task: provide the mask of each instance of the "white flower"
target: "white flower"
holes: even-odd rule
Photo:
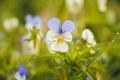
[[[69,11],[73,14],[75,15],[78,14],[83,7],[84,3],[84,0],[66,0],[66,6]]]
[[[108,0],[97,0],[98,4],[98,7],[101,12],[105,12],[107,9],[107,5],[106,7],[107,1]]]
[[[96,45],[96,41],[94,40],[94,36],[92,32],[88,29],[85,29],[82,33],[81,38],[82,36],[82,39],[86,41],[88,43],[87,47],[88,46],[89,48]],[[94,50],[90,50],[91,53],[95,53],[95,51]]]
[[[96,41],[94,40],[94,36],[92,32],[88,29],[85,29],[82,33],[81,38],[82,36],[83,41],[84,39],[85,41],[93,46],[96,45]]]
[[[37,42],[35,44],[33,40],[30,40],[30,36],[32,34],[30,34],[28,35],[26,36],[28,37],[24,37],[22,38],[23,42],[22,40],[23,44],[23,49],[25,53],[29,53],[35,55],[33,54],[37,54],[39,50],[39,46],[40,36],[41,35],[37,34]]]
[[[5,30],[9,31],[18,27],[19,23],[19,21],[16,17],[12,17],[14,18],[4,20],[3,25]]]
[[[74,30],[75,26],[73,22],[69,20],[65,21],[63,25],[61,26],[59,19],[55,18],[54,18],[50,20],[49,19],[48,26],[50,29],[47,34],[47,40],[51,42],[50,47],[51,50],[54,51],[64,52],[68,51],[68,46],[66,42],[71,42],[72,40],[72,36],[71,32]]]

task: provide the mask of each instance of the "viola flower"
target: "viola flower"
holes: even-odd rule
[[[107,5],[106,7],[107,1],[108,0],[97,0],[98,4],[98,7],[101,12],[105,12],[107,9]]]
[[[7,19],[4,20],[3,25],[4,29],[7,31],[9,31],[18,27],[19,26],[19,22],[18,18],[14,17],[13,18]]]
[[[33,16],[29,14],[30,15],[27,15],[25,19],[26,21],[26,27],[28,31],[30,31],[34,29],[36,29],[40,30],[42,25],[42,20],[40,16],[37,16],[33,17]]]
[[[71,31],[72,33],[75,28],[75,25],[72,21],[68,20],[65,21],[61,27],[61,23],[60,23],[59,19],[55,18],[53,18],[49,20],[48,25],[49,29],[50,29],[47,34],[47,40],[51,42],[50,49],[53,51],[65,52],[68,51],[68,46],[66,42],[71,42],[72,40],[72,36]]]
[[[78,14],[83,7],[84,3],[84,0],[66,0],[66,6],[69,11],[73,14],[75,15]]]
[[[40,30],[42,26],[42,20],[40,16],[31,17],[33,16],[31,15],[27,15],[25,19],[26,21],[26,27],[29,32],[27,35],[27,37],[23,37],[22,40],[24,41],[23,44],[24,45],[25,43],[25,48],[24,46],[25,50],[23,51],[28,52],[29,52],[33,54],[37,53],[39,50],[39,46],[40,40],[42,36],[42,32]]]
[[[15,74],[14,76],[16,80],[26,80],[26,77],[28,72],[26,68],[24,67],[25,66],[21,64],[18,69],[18,70]]]
[[[82,33],[81,37],[83,37],[81,38],[89,44],[86,46],[91,47],[96,45],[96,41],[95,41],[93,33],[88,29],[85,29]],[[95,53],[95,51],[93,50],[89,51],[92,53]]]

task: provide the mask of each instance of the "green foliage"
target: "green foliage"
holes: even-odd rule
[[[12,0],[14,1],[8,0],[0,0],[0,55],[0,80],[14,80],[14,75],[18,68],[19,64],[24,64],[24,65],[28,70],[27,80],[85,80],[86,77],[89,77],[90,80],[120,80],[120,32],[120,14],[119,10],[120,6],[120,1],[118,0],[108,0],[107,4],[108,10],[105,12],[101,12],[98,10],[98,6],[96,0],[85,0],[84,4],[84,8],[81,10],[79,14],[75,15],[71,14],[71,12],[67,10],[65,0],[46,0],[48,1],[42,0]],[[68,19],[72,20],[75,24],[76,25],[76,29],[73,33],[73,39],[72,43],[68,43],[69,47],[69,51],[64,53],[57,52],[53,53],[50,53],[47,46],[45,42],[46,34],[48,30],[47,26],[48,22],[48,20],[53,17],[58,17],[63,23],[63,21]],[[38,53],[34,54],[34,55],[28,52],[24,52],[24,45],[21,39],[27,32],[25,28],[25,16],[28,14],[38,15],[42,16],[43,22],[42,29],[41,31],[43,34],[40,41],[37,40],[37,35],[36,35],[38,32],[35,28],[32,32],[31,30],[32,36],[29,38],[34,41],[34,49],[35,47],[38,43],[36,42],[40,42],[39,49]],[[94,35],[96,42],[97,40],[97,45],[92,47],[88,47],[89,44],[82,40],[81,35],[82,31],[86,28],[87,28],[91,30],[95,36]],[[13,29],[10,31],[5,30],[4,26],[3,25],[4,20],[8,18],[14,17],[15,16],[19,18],[20,22],[19,26],[15,29]],[[91,53],[91,49],[95,51],[95,53]]]

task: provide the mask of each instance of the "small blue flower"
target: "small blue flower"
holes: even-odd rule
[[[90,78],[88,77],[86,77],[85,80],[90,80]]]
[[[33,16],[29,14],[30,15],[27,15],[25,19],[26,21],[26,28],[29,30],[33,29],[33,27],[38,28],[36,29],[40,29],[42,24],[42,20],[40,16],[37,16],[33,17]]]
[[[72,40],[72,36],[71,31],[72,33],[75,28],[75,25],[72,21],[68,20],[65,21],[61,27],[61,23],[60,23],[59,19],[55,18],[53,18],[49,20],[48,25],[49,29],[50,29],[47,34],[47,40],[51,42],[50,46],[50,50],[53,51],[65,52],[68,51],[68,44],[67,46],[66,42],[71,42]]]
[[[15,76],[14,74],[15,79],[20,80],[26,80],[26,77],[28,72],[26,68],[25,69],[24,65],[21,64],[18,69],[18,70],[15,74]]]

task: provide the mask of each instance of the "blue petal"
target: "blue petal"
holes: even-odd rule
[[[48,21],[48,25],[49,29],[55,31],[53,32],[59,33],[59,32],[61,29],[61,25],[59,19],[55,18],[53,18]]]
[[[33,23],[33,19],[32,15],[29,14],[25,17],[26,23],[31,23],[32,24]]]
[[[36,18],[35,16],[33,22],[34,26],[41,26],[42,24],[42,20],[40,16],[36,16]]]
[[[18,73],[19,72],[21,76],[26,75],[27,75],[28,71],[27,70],[24,66],[24,65],[21,64],[18,69]]]
[[[66,21],[65,21],[62,27],[62,33],[69,32],[73,32],[74,28],[75,30],[75,25],[72,21],[68,20]]]

